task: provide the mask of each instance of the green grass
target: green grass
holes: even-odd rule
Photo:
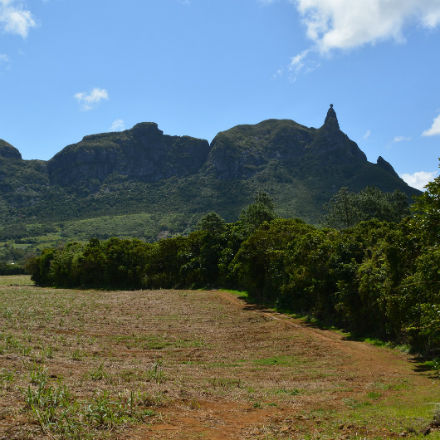
[[[13,275],[9,276],[8,275],[4,276],[0,276],[0,286],[33,286],[34,284],[31,280],[30,276],[28,275]]]
[[[239,298],[244,299],[248,299],[249,295],[247,291],[243,291],[226,289],[223,289],[221,290],[229,293]]]

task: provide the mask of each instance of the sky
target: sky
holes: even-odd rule
[[[85,135],[127,129],[139,122],[155,121],[166,134],[187,135],[212,140],[217,133],[239,124],[253,124],[269,118],[290,119],[307,126],[321,127],[330,103],[334,104],[341,128],[366,154],[369,161],[376,162],[379,155],[385,158],[410,185],[421,188],[438,174],[440,145],[440,0],[0,0],[0,137],[18,148],[25,159],[49,159],[67,145],[77,142]]]

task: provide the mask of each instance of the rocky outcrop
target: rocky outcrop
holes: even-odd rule
[[[7,142],[3,140],[0,139],[0,157],[8,159],[17,159],[21,161],[22,157],[19,151],[14,147]]]
[[[377,160],[377,166],[382,169],[393,175],[398,178],[400,178],[396,172],[395,171],[391,164],[384,159],[383,160],[382,156],[379,156]]]
[[[333,105],[331,105],[326,116],[324,124],[316,133],[313,140],[310,145],[311,153],[319,157],[325,156],[325,161],[333,163],[350,162],[367,162],[367,157],[360,149],[356,143],[349,139],[347,135],[341,131],[337,117]]]
[[[101,183],[108,178],[120,177],[148,182],[154,182],[174,176],[181,177],[196,173],[205,162],[209,151],[209,145],[207,141],[193,138],[186,136],[181,137],[164,135],[155,123],[139,123],[130,130],[119,133],[109,133],[87,136],[79,143],[68,146],[50,160],[48,165],[50,180],[52,184],[64,186],[79,185],[87,185],[97,181]]]

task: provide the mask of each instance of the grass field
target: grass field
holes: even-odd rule
[[[177,291],[123,291],[119,292],[58,290],[34,287],[27,276],[0,277],[0,439],[101,439],[327,439],[440,438],[440,432],[433,427],[427,437],[423,435],[437,413],[440,419],[440,381],[430,372],[417,372],[417,363],[398,351],[365,343],[345,340],[340,333],[315,329],[300,321],[244,303],[231,292]]]

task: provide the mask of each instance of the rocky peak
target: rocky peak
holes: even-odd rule
[[[393,175],[397,177],[399,177],[397,173],[395,171],[391,164],[384,159],[383,160],[382,156],[379,156],[377,160],[377,166],[385,170]]]
[[[22,157],[19,151],[14,147],[7,142],[1,139],[0,140],[0,157],[11,159],[17,159],[21,160],[23,158]]]
[[[153,122],[142,122],[144,123],[139,123],[134,126],[131,130],[131,131],[135,136],[140,137],[159,137],[163,136],[163,131],[159,129],[157,124]]]
[[[327,113],[323,127],[324,127],[331,130],[339,131],[340,129],[336,113],[333,107],[333,104],[330,104],[330,107]]]

